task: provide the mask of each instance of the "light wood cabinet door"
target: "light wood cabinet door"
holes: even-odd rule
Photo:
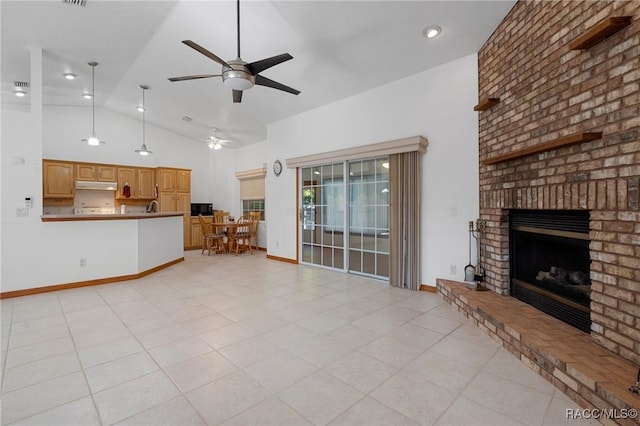
[[[176,196],[174,191],[160,191],[159,194],[158,201],[160,209],[160,212],[173,212],[177,211],[176,208]]]
[[[186,213],[190,215],[191,208],[190,201],[190,193],[177,193],[176,196],[176,210],[174,211]]]
[[[76,167],[76,180],[83,181],[96,181],[95,172],[95,166],[91,164],[76,164],[75,169]]]
[[[136,168],[118,167],[117,172],[117,179],[118,187],[116,195],[116,198],[125,200],[128,199],[135,199],[137,195],[137,187]],[[123,192],[125,185],[129,185],[130,189],[130,197],[124,197]]]
[[[191,224],[191,242],[190,247],[194,248],[196,247],[201,248],[202,246],[202,230],[199,221],[193,221],[192,219]]]
[[[112,166],[96,166],[97,170],[97,180],[105,182],[115,182],[117,179],[116,172],[116,168]]]
[[[159,183],[158,181],[160,191],[175,191],[176,187],[176,170],[160,169],[158,174],[159,178]]]
[[[155,193],[154,188],[155,182],[153,169],[137,169],[137,176],[138,188],[137,197],[140,199],[148,199],[150,200],[155,198]]]
[[[71,163],[62,163],[46,161],[43,161],[43,198],[74,198],[75,194],[74,175],[74,165]]]
[[[178,192],[190,192],[190,174],[191,174],[189,170],[178,170],[176,173],[176,177],[177,181],[176,188]]]
[[[186,215],[184,215],[183,222],[183,247],[186,248],[190,247],[191,243],[191,221],[190,216]]]

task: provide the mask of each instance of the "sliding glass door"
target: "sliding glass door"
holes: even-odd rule
[[[344,269],[344,257],[345,190],[344,181],[344,163],[336,163],[302,169],[302,251],[301,256],[302,262],[340,269]]]
[[[388,220],[389,204],[389,178],[387,157],[336,163],[301,168],[301,259],[303,263],[313,264],[381,278],[389,278],[389,224]]]
[[[381,277],[389,277],[389,187],[388,158],[381,158],[358,161],[352,161],[348,163],[349,173],[349,271],[352,272]]]

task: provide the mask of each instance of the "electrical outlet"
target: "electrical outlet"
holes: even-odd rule
[[[86,258],[80,258],[79,261],[80,268],[82,268],[86,267]]]
[[[450,275],[456,275],[457,271],[457,268],[455,264],[451,264],[450,267]]]
[[[26,208],[16,208],[16,217],[27,217],[28,215],[28,209]]]

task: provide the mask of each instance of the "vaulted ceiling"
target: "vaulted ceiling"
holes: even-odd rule
[[[141,103],[141,83],[151,86],[145,96],[147,122],[172,131],[194,141],[202,141],[212,134],[212,126],[220,129],[220,136],[238,141],[237,147],[266,139],[266,126],[271,123],[342,99],[476,52],[511,8],[515,1],[319,1],[305,0],[269,1],[241,1],[241,57],[249,62],[287,52],[295,58],[260,73],[266,77],[302,91],[298,96],[258,85],[246,91],[240,104],[232,102],[231,90],[224,86],[220,77],[170,83],[168,77],[197,74],[219,74],[221,66],[180,42],[189,38],[227,61],[236,58],[236,2],[232,0],[137,1],[87,0],[84,7],[57,0],[37,1],[2,1],[0,5],[2,62],[1,73],[3,108],[29,104],[28,97],[20,99],[12,95],[15,81],[30,81],[30,47],[43,48],[44,105],[92,105],[80,95],[91,88],[91,69],[86,63],[96,60],[96,104],[136,118],[141,118],[135,107]],[[422,35],[425,26],[438,24],[443,30],[438,38],[428,39]],[[64,72],[72,72],[79,77],[72,81],[63,78]]]

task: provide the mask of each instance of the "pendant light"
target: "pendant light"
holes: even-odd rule
[[[141,148],[134,151],[142,156],[146,156],[152,154],[152,151],[148,150],[145,141],[145,110],[146,112],[145,103],[145,91],[149,89],[149,86],[145,85],[139,85],[142,90],[142,106],[141,104],[142,120],[143,125],[142,128],[142,144]]]
[[[92,68],[92,132],[91,136],[87,139],[83,139],[81,140],[91,146],[98,146],[101,144],[105,144],[105,142],[97,138],[95,134],[95,67],[99,64],[93,61],[88,63]]]

